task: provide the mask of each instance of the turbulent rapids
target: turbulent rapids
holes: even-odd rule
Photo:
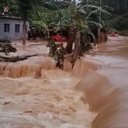
[[[69,127],[77,128],[81,128],[90,127],[92,119],[93,121],[94,115],[88,111],[89,107],[86,103],[85,105],[81,99],[82,95],[82,94],[77,92],[73,90],[73,86],[78,83],[79,80],[74,78],[68,74],[58,70],[58,71],[52,70],[54,71],[43,71],[43,75],[42,76],[39,80],[30,78],[11,79],[9,78],[1,78],[0,83],[1,87],[0,88],[0,126],[1,128],[5,127],[10,128],[51,128],[71,128]]]
[[[0,83],[0,128],[6,127],[7,128],[66,128],[90,128],[93,120],[96,115],[96,113],[89,112],[89,107],[87,103],[86,105],[82,99],[83,96],[82,93],[75,90],[74,88],[78,83],[81,78],[76,76],[81,76],[86,73],[91,71],[97,68],[97,63],[96,65],[86,60],[84,63],[81,59],[76,63],[75,67],[72,72],[70,72],[72,67],[68,61],[65,61],[65,66],[63,71],[56,69],[54,60],[48,57],[44,56],[37,56],[35,57],[31,57],[26,60],[13,63],[7,62],[0,63],[0,70],[1,74]],[[48,54],[48,49],[41,45],[36,45],[28,44],[27,48],[22,48],[19,44],[17,47],[19,55],[34,54],[40,53],[41,54]],[[81,66],[80,74],[78,74],[76,68],[80,67]],[[8,56],[16,56],[16,54],[12,53]]]
[[[56,69],[54,60],[48,57],[44,56],[38,56],[30,58],[26,60],[14,63],[0,63],[0,128],[67,128],[127,128],[128,124],[127,118],[128,102],[127,95],[128,97],[128,83],[127,79],[128,73],[128,63],[127,58],[128,52],[128,38],[124,37],[117,37],[115,38],[110,38],[107,44],[101,44],[98,48],[98,52],[92,52],[87,54],[82,58],[75,63],[73,70],[71,70],[71,64],[67,61],[64,62],[64,71]],[[36,53],[45,54],[49,53],[47,48],[40,44],[27,44],[26,48],[24,48],[20,45],[16,45],[18,50],[18,54],[22,55],[27,54],[38,54]],[[13,52],[10,56],[17,56]]]

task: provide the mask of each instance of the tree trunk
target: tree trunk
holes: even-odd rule
[[[23,43],[21,44],[25,45],[26,43],[26,20],[24,20],[23,23]]]
[[[72,54],[72,48],[75,36],[75,31],[71,29],[73,28],[70,28],[69,33],[67,44],[66,49],[66,53],[70,54],[71,52]]]
[[[50,36],[49,27],[47,30],[47,38],[49,41]]]
[[[75,41],[74,39],[75,46],[73,58],[73,60],[77,60],[81,53],[80,39],[80,31],[77,31],[75,35]]]

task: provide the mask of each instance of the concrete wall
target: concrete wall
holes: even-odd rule
[[[1,18],[0,21],[0,38],[6,38],[12,40],[21,39],[22,37],[23,25],[23,21],[22,21],[18,19],[7,19]],[[4,32],[4,24],[10,24],[10,31],[8,32]],[[20,32],[18,33],[15,32],[15,24],[19,24],[20,26]],[[27,32],[29,28],[29,22],[25,23],[27,24]],[[27,37],[27,34],[26,35]]]

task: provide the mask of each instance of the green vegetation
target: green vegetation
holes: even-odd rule
[[[18,1],[14,0],[0,0],[0,13],[2,14],[3,11],[5,6],[8,6],[9,8],[9,10],[8,15],[19,16],[19,12]]]
[[[128,31],[128,0],[103,0],[104,3],[112,8],[111,12],[112,14],[111,20],[110,18],[107,22],[110,24],[110,27],[116,29],[118,31]]]
[[[67,30],[68,35],[69,39],[67,44],[68,44],[65,50],[65,53],[72,53],[72,47],[73,43],[75,44],[75,48],[73,54],[72,61],[73,65],[78,57],[82,55],[82,52],[89,49],[90,43],[96,43],[100,42],[105,41],[107,40],[106,33],[106,29],[114,31],[118,31],[122,34],[126,34],[128,31],[128,0],[78,0],[65,0],[0,0],[0,13],[3,15],[19,16],[22,18],[23,22],[23,45],[25,45],[26,36],[26,21],[29,20],[31,24],[35,26],[36,27],[38,31],[44,32],[48,39],[49,39],[50,31],[51,27],[54,31],[58,31],[62,34],[63,30]]]
[[[100,0],[82,0],[79,2],[81,3],[78,8],[75,5],[75,0],[73,0],[73,2],[70,1],[72,0],[62,0],[64,1],[56,0],[0,0],[0,12],[2,12],[4,7],[4,6],[8,5],[9,9],[8,15],[21,16],[22,16],[23,19],[28,19],[34,24],[38,27],[41,27],[47,30],[48,25],[55,25],[57,29],[65,27],[68,23],[69,25],[69,21],[72,22],[72,20],[75,16],[75,15],[81,18],[85,16],[84,14],[87,13],[86,16],[90,13],[88,12],[92,12],[90,20],[98,22],[98,18],[96,14],[97,13],[98,15],[98,9],[97,7],[97,12],[95,7],[91,8],[91,6],[97,6],[98,8],[100,5]],[[108,28],[113,28],[120,31],[124,31],[128,29],[128,0],[101,0],[102,1],[101,6],[106,10],[111,13],[111,17],[107,15],[106,16],[106,11],[102,11],[101,20],[102,18],[102,24],[106,26],[108,26]],[[80,12],[81,10],[81,14],[75,14],[76,12],[74,14],[73,10],[75,11],[79,9]],[[82,23],[78,17],[79,23],[80,21],[82,25]],[[91,5],[90,6],[86,6],[89,5]],[[83,7],[84,5],[84,9]],[[72,18],[71,16],[72,14]]]

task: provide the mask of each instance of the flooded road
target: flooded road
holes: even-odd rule
[[[0,128],[128,128],[128,82],[127,78],[128,74],[128,37],[119,37],[114,38],[109,36],[108,44],[100,44],[97,52],[92,52],[86,55],[81,59],[77,61],[75,65],[73,70],[71,72],[71,65],[67,62],[65,62],[65,71],[60,71],[55,68],[55,64],[53,60],[47,57],[34,57],[29,59],[22,62],[13,63],[9,63],[4,71],[2,69],[5,63],[0,63],[0,69],[1,73],[0,82]],[[31,52],[35,51],[41,53],[47,53],[46,47],[42,50],[39,46],[35,47],[35,46],[31,48],[27,47],[25,53]],[[38,73],[41,74],[41,76],[38,80],[37,77]],[[20,54],[24,53],[21,49]]]

